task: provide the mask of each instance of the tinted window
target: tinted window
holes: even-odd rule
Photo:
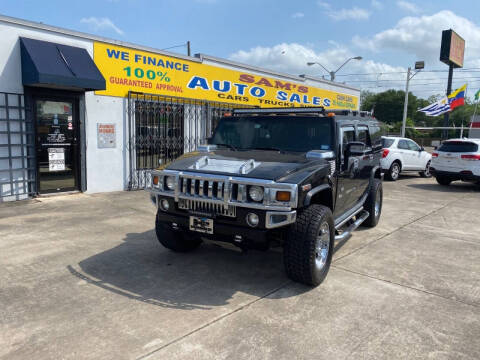
[[[478,145],[474,143],[469,142],[449,141],[444,143],[439,147],[438,151],[447,152],[477,152],[478,150]]]
[[[370,136],[372,144],[372,145],[374,148],[378,148],[382,147],[381,128],[378,126],[374,125],[369,127],[370,131]]]
[[[384,148],[388,148],[393,144],[395,140],[393,139],[382,138],[382,147]]]
[[[371,143],[368,129],[367,127],[361,126],[362,127],[358,127],[358,141],[364,143],[367,147],[371,147]]]
[[[400,149],[409,150],[410,150],[407,140],[399,140],[397,147]]]
[[[260,148],[274,148],[284,151],[305,152],[311,150],[331,150],[333,141],[332,127],[330,119],[326,118],[293,116],[248,116],[244,117],[236,116],[222,118],[217,127],[211,141],[212,144],[226,144],[240,150]]]
[[[349,143],[355,141],[355,132],[353,127],[349,127],[345,128],[342,128],[342,143],[344,146]]]

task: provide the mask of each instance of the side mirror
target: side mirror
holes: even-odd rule
[[[346,156],[348,157],[353,155],[354,156],[360,156],[365,154],[365,150],[366,146],[365,143],[361,142],[349,142],[351,143],[347,144],[346,151]]]
[[[421,151],[419,152],[425,151],[424,147],[422,147],[424,146],[420,147],[419,151]]]

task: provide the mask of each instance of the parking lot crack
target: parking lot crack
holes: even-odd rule
[[[387,283],[419,292],[433,296],[441,298],[446,300],[471,306],[476,308],[480,308],[480,305],[445,296],[426,290],[421,289],[404,284],[399,283],[389,280],[380,278],[370,275],[338,266],[332,264],[332,267],[336,269],[362,276],[375,280]]]
[[[463,200],[467,196],[465,196],[458,199],[456,199],[434,210],[433,210],[426,214],[407,223],[402,225],[396,229],[389,232],[359,247],[354,249],[350,252],[346,254],[335,259],[332,264],[337,262],[342,259],[347,257],[369,246],[376,243],[389,236],[397,232],[430,216],[440,211],[456,202]]]
[[[152,351],[137,358],[137,360],[145,359],[162,350],[208,327],[236,313],[249,307],[254,304],[284,288],[293,282],[289,280],[274,289],[269,291],[263,295],[247,303],[242,305],[237,308],[210,321],[204,324],[185,334],[174,339]]]

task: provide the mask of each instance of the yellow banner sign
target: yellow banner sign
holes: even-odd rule
[[[94,42],[94,61],[106,80],[106,91],[95,91],[99,95],[104,95],[124,97],[131,91],[170,96],[265,107],[324,106],[325,108],[346,109],[358,110],[358,97],[287,81],[190,61],[104,43]]]

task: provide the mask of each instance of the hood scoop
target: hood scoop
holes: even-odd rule
[[[189,167],[190,169],[216,172],[220,172],[234,174],[247,174],[253,170],[261,164],[260,162],[256,162],[252,159],[246,160],[239,160],[219,159],[211,158],[207,156],[203,156],[197,160],[194,164]]]

